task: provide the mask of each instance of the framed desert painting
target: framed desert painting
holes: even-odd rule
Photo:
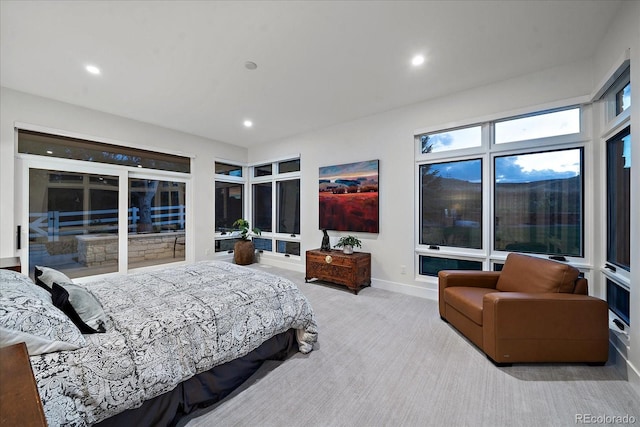
[[[378,191],[379,173],[379,159],[360,162],[323,167],[319,167],[319,223],[320,229],[344,231],[379,233],[379,195]]]

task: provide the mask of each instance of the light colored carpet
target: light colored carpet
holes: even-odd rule
[[[311,302],[319,324],[319,342],[309,355],[296,354],[284,362],[268,362],[236,392],[215,406],[202,410],[180,423],[189,427],[224,426],[565,426],[576,425],[576,416],[635,416],[636,425],[640,425],[640,398],[612,364],[597,367],[575,364],[516,365],[506,368],[497,368],[479,350],[447,324],[440,320],[436,302],[373,288],[365,288],[357,296],[342,287],[315,283],[304,283],[303,273],[255,265],[254,267],[285,276],[294,281]]]

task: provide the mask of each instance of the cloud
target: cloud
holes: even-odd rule
[[[575,177],[581,173],[581,149],[576,149],[500,157],[495,157],[495,178],[497,182],[521,183],[555,179],[565,179]],[[480,182],[482,177],[481,159],[431,164],[430,169],[442,177],[462,180],[475,183]]]
[[[495,176],[497,182],[530,182],[554,179],[562,179],[574,177],[580,174],[581,170],[581,153],[579,149],[567,150],[500,157],[495,158]]]

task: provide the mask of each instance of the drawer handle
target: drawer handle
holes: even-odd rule
[[[333,256],[327,255],[325,258],[326,263],[331,264],[333,260],[332,257]]]

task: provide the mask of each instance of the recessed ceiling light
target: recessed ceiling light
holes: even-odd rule
[[[412,62],[411,60],[413,66],[417,66],[422,65],[425,61],[425,57],[422,55],[416,55],[412,58]]]
[[[51,150],[46,150],[46,153],[49,154],[53,154],[53,151]]]
[[[253,124],[251,120],[246,120],[243,122],[244,126],[248,128],[253,126]]]
[[[101,70],[97,67],[93,65],[87,65],[85,68],[87,72],[88,72],[95,75],[99,75],[101,74]]]
[[[245,68],[249,70],[253,70],[257,69],[257,64],[254,62],[250,61],[246,61],[245,64]]]

